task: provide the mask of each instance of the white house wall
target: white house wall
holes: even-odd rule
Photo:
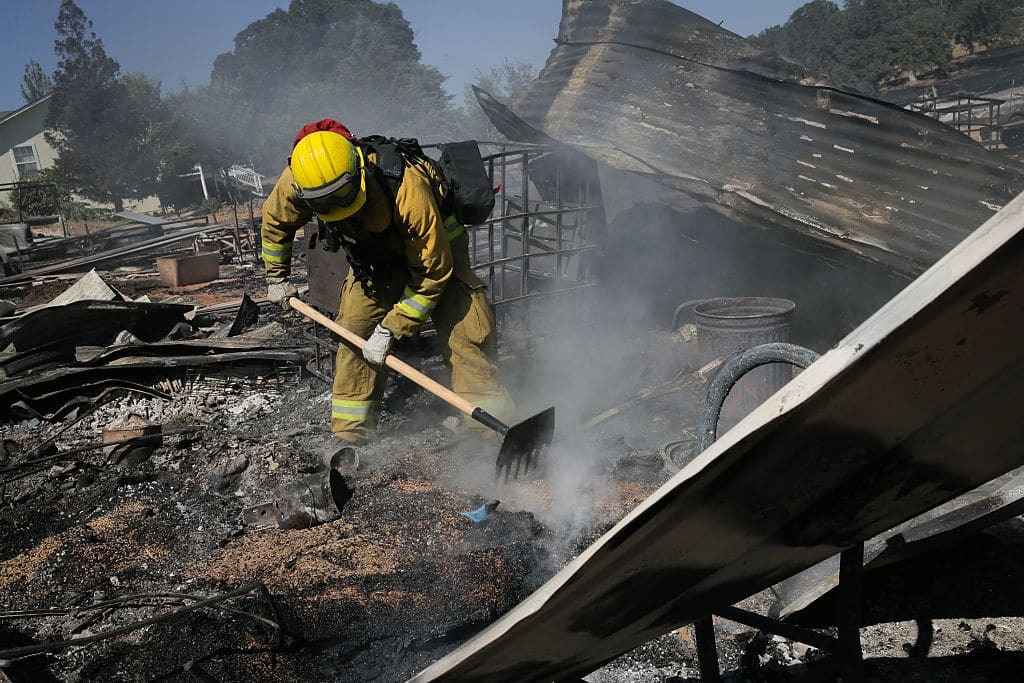
[[[12,183],[23,179],[18,177],[12,148],[30,144],[34,147],[40,169],[51,168],[59,155],[46,141],[44,136],[45,122],[50,100],[46,99],[6,119],[0,119],[0,183]],[[141,212],[159,211],[160,205],[158,197],[153,196],[138,200],[124,200],[125,208]],[[91,206],[110,206],[95,203],[75,195],[74,200],[83,202]],[[8,192],[0,192],[0,202],[10,204],[10,198]]]
[[[27,145],[33,145],[40,168],[52,167],[57,157],[56,151],[46,142],[43,133],[45,120],[49,105],[49,101],[44,101],[0,124],[0,183],[9,183],[21,180],[17,174],[12,148]]]

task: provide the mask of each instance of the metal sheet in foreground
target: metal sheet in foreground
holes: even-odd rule
[[[582,676],[641,643],[752,594],[1024,464],[1024,423],[1017,414],[1024,396],[1024,360],[1018,345],[1024,322],[1024,196],[1019,196],[837,345],[726,434],[530,597],[467,643],[416,676],[414,681],[550,681]]]

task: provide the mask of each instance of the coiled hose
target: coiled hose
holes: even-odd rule
[[[702,452],[715,441],[722,407],[730,390],[746,373],[760,366],[775,363],[787,363],[805,369],[821,356],[817,353],[800,345],[776,342],[755,346],[740,352],[725,362],[709,383],[697,428],[697,444],[696,453]]]

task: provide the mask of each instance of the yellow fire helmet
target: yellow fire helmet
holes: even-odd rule
[[[329,131],[317,131],[303,137],[294,147],[289,164],[295,180],[295,188],[300,199],[322,220],[326,222],[342,220],[352,215],[364,205],[366,196],[365,160],[361,150],[341,134]]]

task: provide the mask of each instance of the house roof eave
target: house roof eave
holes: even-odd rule
[[[52,97],[52,92],[16,110],[0,114],[0,126],[17,117],[31,109],[47,101]]]

